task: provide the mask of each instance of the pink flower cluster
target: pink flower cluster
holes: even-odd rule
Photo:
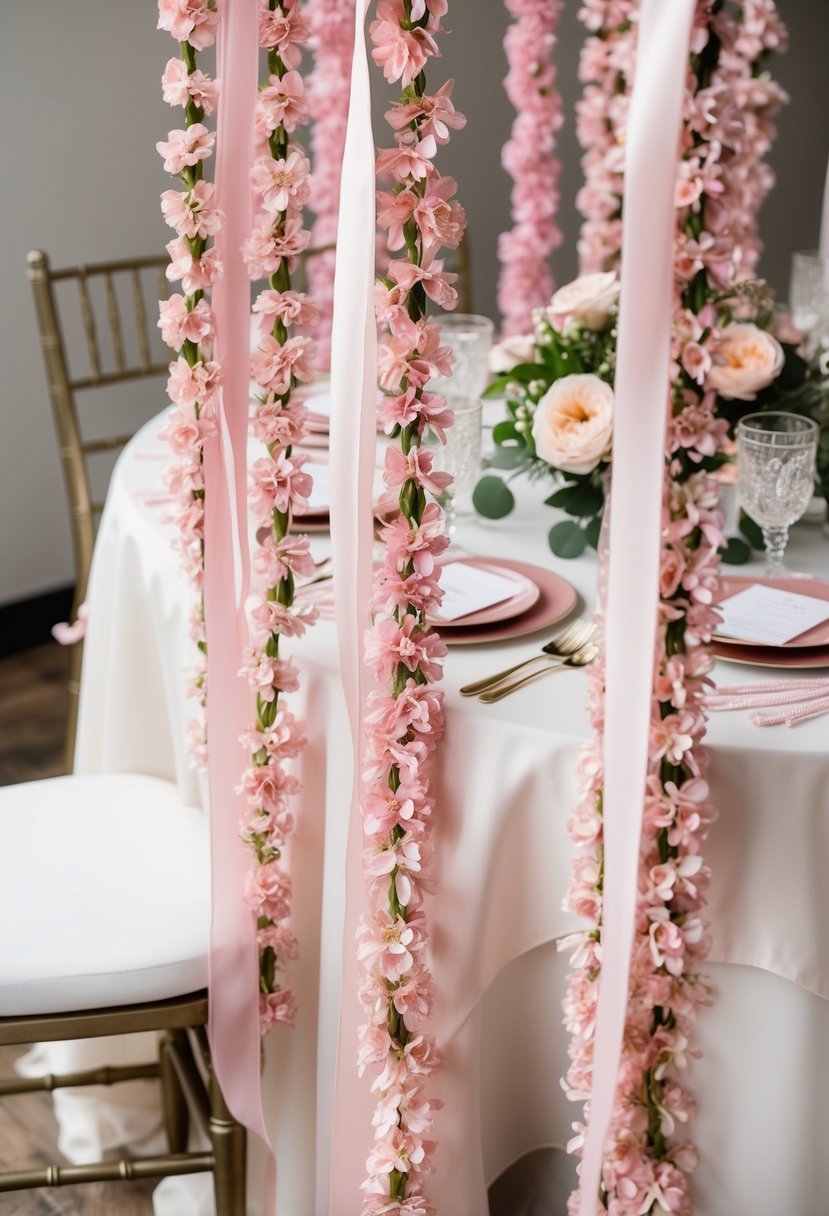
[[[309,118],[303,79],[298,69],[310,28],[297,0],[282,0],[271,6],[264,0],[260,14],[260,45],[268,51],[268,77],[259,90],[256,124],[262,147],[250,173],[257,224],[243,251],[251,278],[270,278],[252,306],[259,336],[251,360],[251,375],[259,389],[251,425],[254,436],[268,449],[250,470],[250,501],[257,527],[258,545],[252,558],[256,585],[247,605],[250,645],[242,671],[255,695],[256,718],[241,741],[251,756],[240,786],[247,808],[241,831],[256,860],[245,887],[246,902],[257,917],[260,966],[260,1025],[263,1034],[276,1024],[294,1025],[295,993],[282,984],[284,968],[297,956],[297,942],[288,925],[291,913],[291,882],[282,860],[294,826],[289,801],[300,791],[299,781],[285,767],[304,747],[303,728],[284,707],[284,695],[298,689],[297,668],[279,652],[282,638],[300,638],[318,616],[315,608],[294,603],[295,581],[314,573],[307,537],[290,534],[295,511],[307,504],[313,481],[304,466],[308,458],[292,450],[305,434],[306,409],[292,394],[296,385],[313,379],[313,345],[308,337],[289,334],[296,324],[315,324],[318,312],[306,295],[291,288],[291,269],[307,241],[302,209],[309,197],[309,161],[292,135]]]
[[[758,67],[772,52],[785,50],[787,35],[773,0],[750,0],[745,4],[725,3],[711,16],[708,5],[699,0],[692,35],[692,55],[706,57],[716,48],[716,64],[704,82],[686,90],[682,159],[675,200],[681,218],[695,217],[680,238],[683,278],[686,266],[704,270],[714,281],[727,284],[732,276],[747,278],[755,272],[761,250],[757,220],[758,209],[774,183],[774,175],[765,160],[776,134],[774,117],[787,98],[782,88]],[[626,124],[634,66],[638,15],[636,0],[586,0],[583,11],[585,23],[593,34],[584,45],[579,72],[586,89],[578,106],[578,137],[585,152],[582,162],[586,179],[577,201],[584,218],[579,246],[582,272],[610,269],[618,256],[621,240],[620,202],[622,189]],[[698,223],[704,209],[705,224]]]
[[[785,36],[772,0],[713,9],[701,0],[695,15],[677,191],[676,294],[660,581],[659,627],[654,671],[649,772],[643,816],[635,943],[631,963],[630,996],[615,1109],[604,1162],[600,1211],[625,1216],[657,1211],[686,1216],[693,1210],[690,1181],[697,1154],[686,1138],[694,1101],[677,1079],[693,1054],[690,1046],[697,1009],[711,1001],[711,992],[698,970],[709,948],[703,916],[709,873],[700,854],[713,819],[707,782],[705,695],[712,663],[709,645],[719,619],[716,608],[722,527],[714,469],[729,444],[727,420],[717,416],[718,346],[741,337],[756,344],[765,336],[756,326],[728,324],[750,307],[745,293],[734,287],[755,265],[759,249],[755,216],[770,181],[762,163],[772,137],[771,116],[783,95],[757,68],[757,60],[784,44]],[[633,0],[585,0],[582,16],[591,32],[581,60],[582,79],[588,82],[578,113],[587,180],[579,202],[585,218],[580,249],[584,269],[596,271],[613,264],[619,253],[624,137],[637,17]],[[590,1102],[595,1013],[602,959],[602,667],[597,663],[591,678],[590,706],[596,738],[580,759],[583,797],[568,826],[578,851],[565,905],[589,925],[566,942],[572,963],[564,1012],[571,1039],[567,1089],[572,1100]],[[765,384],[780,371],[770,339]],[[570,1151],[581,1152],[584,1128],[577,1123]]]
[[[216,136],[201,121],[217,109],[218,83],[196,67],[196,53],[214,44],[219,14],[211,0],[159,0],[159,29],[167,30],[182,46],[183,59],[171,58],[162,78],[164,100],[185,110],[185,128],[170,130],[167,140],[156,144],[166,171],[181,178],[184,190],[166,190],[160,198],[164,218],[177,235],[166,245],[171,260],[166,272],[169,281],[180,282],[183,293],[175,292],[160,303],[159,325],[164,342],[179,354],[171,365],[167,391],[175,409],[168,413],[159,435],[170,444],[175,459],[165,475],[173,498],[177,535],[174,543],[198,597],[189,620],[189,631],[200,657],[188,677],[189,693],[198,699],[202,713],[188,726],[188,747],[197,765],[205,764],[206,643],[202,591],[204,556],[204,502],[203,449],[205,440],[215,432],[215,399],[221,383],[221,369],[212,358],[215,320],[206,295],[221,273],[221,266],[208,243],[220,230],[223,217],[215,204],[213,184],[203,180],[205,162],[212,156]]]
[[[315,66],[308,79],[307,92],[313,124],[311,143],[313,169],[311,186],[313,210],[316,218],[311,231],[312,248],[325,250],[310,257],[307,263],[309,289],[319,310],[320,320],[316,334],[317,366],[327,371],[330,367],[330,347],[333,304],[335,253],[333,248],[337,235],[340,183],[347,121],[354,22],[354,0],[309,0],[307,8]]]
[[[446,647],[429,625],[428,615],[441,601],[438,559],[447,546],[441,508],[426,496],[442,494],[451,478],[435,470],[433,452],[421,444],[428,427],[442,439],[453,418],[443,398],[427,389],[430,378],[451,374],[451,352],[440,345],[439,328],[426,317],[426,297],[443,307],[454,307],[455,291],[438,255],[442,246],[457,247],[466,219],[454,196],[455,182],[439,175],[432,162],[437,149],[464,121],[451,102],[451,82],[433,94],[428,92],[423,68],[436,51],[446,0],[381,0],[370,29],[374,59],[389,81],[399,81],[405,92],[386,116],[395,136],[394,147],[379,152],[377,174],[394,185],[378,193],[378,223],[387,232],[389,250],[406,249],[376,286],[376,312],[389,331],[379,350],[380,422],[401,444],[387,447],[384,477],[387,488],[399,498],[399,512],[383,529],[384,559],[375,579],[372,626],[366,637],[366,658],[382,689],[372,694],[367,710],[363,805],[364,866],[371,911],[359,929],[360,995],[366,1019],[360,1034],[359,1066],[374,1072],[374,1143],[367,1160],[363,1216],[434,1216],[425,1186],[433,1144],[429,1134],[438,1102],[428,1094],[428,1079],[440,1062],[434,1039],[422,1030],[432,1005],[428,928],[422,895],[429,889],[432,815],[431,775],[435,749],[443,731],[442,694],[437,688]]]
[[[559,197],[559,163],[556,157],[556,138],[563,121],[561,100],[556,88],[556,74],[552,59],[556,42],[556,31],[562,0],[507,0],[507,7],[514,20],[504,37],[509,69],[505,82],[506,93],[518,114],[502,154],[503,166],[513,179],[511,202],[513,228],[500,236],[498,250],[501,267],[497,297],[505,336],[531,331],[533,309],[546,305],[552,294],[554,284],[548,260],[563,238],[556,220]]]

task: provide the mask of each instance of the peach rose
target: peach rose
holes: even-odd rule
[[[728,324],[722,331],[719,341],[713,351],[713,362],[707,377],[708,386],[725,399],[753,400],[759,390],[769,385],[780,373],[784,360],[784,353],[780,344],[772,335],[749,322]]]
[[[515,335],[504,339],[500,342],[493,345],[489,353],[489,370],[494,374],[500,374],[510,372],[518,363],[537,362],[533,335]]]
[[[620,286],[617,274],[610,272],[584,275],[559,289],[553,296],[547,311],[551,324],[560,329],[570,319],[593,331],[600,331],[606,328],[619,297]]]
[[[613,391],[609,385],[594,374],[573,374],[557,380],[539,402],[533,422],[532,432],[538,456],[553,466],[567,472],[586,474],[595,468],[609,448],[612,433]]]

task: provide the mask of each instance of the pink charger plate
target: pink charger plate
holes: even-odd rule
[[[768,577],[730,576],[723,579],[721,585],[722,591],[721,600],[725,600],[755,584],[759,584],[829,602],[829,582],[811,577],[786,575],[778,578]],[[829,619],[802,633],[781,646],[762,645],[741,639],[730,638],[725,635],[714,635],[718,650],[721,645],[728,649],[737,647],[774,653],[807,648],[812,650],[822,647],[829,647]]]
[[[521,637],[547,629],[565,619],[574,609],[579,599],[577,591],[567,580],[545,568],[522,562],[499,558],[495,559],[475,559],[504,574],[509,571],[522,576],[535,585],[539,594],[533,605],[518,615],[488,624],[468,624],[469,617],[454,627],[449,623],[438,625],[442,637],[447,646],[484,644]]]
[[[449,563],[460,563],[502,575],[515,583],[516,587],[515,593],[505,600],[453,620],[443,620],[438,616],[430,616],[430,620],[441,632],[461,628],[469,628],[492,624],[519,616],[533,607],[540,598],[541,592],[535,581],[499,559],[476,557],[450,558]]]
[[[735,639],[735,644],[718,641],[714,641],[713,652],[718,660],[742,665],[793,670],[801,670],[829,668],[829,647],[798,648],[790,650],[784,647],[766,647],[747,644],[737,644]]]

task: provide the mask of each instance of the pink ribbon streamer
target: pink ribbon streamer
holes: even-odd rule
[[[343,160],[349,171],[342,177],[337,241],[331,362],[332,403],[330,437],[331,525],[334,583],[337,588],[337,627],[342,678],[352,736],[354,762],[347,849],[342,979],[331,1149],[329,1216],[351,1216],[358,1206],[365,1159],[370,1146],[372,1105],[369,1086],[358,1081],[355,1063],[360,1010],[358,998],[355,935],[365,900],[361,861],[362,829],[359,810],[363,712],[372,677],[363,660],[363,635],[370,622],[373,532],[372,503],[376,448],[377,340],[373,300],[375,264],[375,154],[371,120],[371,94],[364,25],[370,0],[357,0],[348,125]]]
[[[626,153],[619,332],[615,389],[613,503],[610,525],[606,631],[605,773],[603,811],[605,858],[603,906],[603,960],[597,1010],[591,1104],[580,1182],[579,1216],[596,1216],[603,1152],[613,1110],[627,1006],[631,951],[633,942],[642,815],[647,768],[658,598],[666,419],[668,399],[674,229],[674,195],[682,103],[694,0],[643,0]]]
[[[248,635],[243,611],[249,584],[246,481],[249,386],[250,287],[240,249],[251,228],[249,177],[253,156],[253,131],[258,82],[258,6],[255,0],[233,0],[222,5],[217,62],[222,88],[218,117],[216,195],[226,218],[215,243],[224,271],[213,292],[217,357],[223,368],[223,385],[218,407],[218,434],[205,443],[205,563],[204,586],[208,683],[207,716],[212,872],[212,914],[209,961],[209,1035],[215,1072],[232,1115],[269,1145],[261,1102],[257,943],[255,921],[242,896],[250,855],[240,839],[242,800],[235,791],[245,759],[238,739],[249,719],[249,689],[239,670]],[[272,1153],[264,1209],[272,1209],[274,1168]]]

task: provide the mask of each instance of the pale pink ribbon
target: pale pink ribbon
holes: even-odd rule
[[[249,545],[247,533],[247,443],[249,400],[250,286],[240,249],[251,229],[250,176],[258,79],[258,6],[256,0],[234,0],[222,4],[218,51],[218,72],[222,83],[216,151],[216,196],[225,218],[215,244],[224,271],[212,294],[216,323],[216,356],[223,369],[223,385],[218,407],[217,432],[204,446],[205,506],[205,564],[204,589],[207,648],[207,719],[212,871],[212,915],[209,961],[209,1036],[216,1075],[232,1115],[270,1147],[263,1117],[260,1080],[259,981],[255,917],[244,902],[243,887],[251,855],[239,837],[243,803],[236,791],[245,759],[239,739],[251,716],[251,693],[239,671],[247,638],[244,605],[249,585]],[[275,1187],[273,1157],[271,1152],[264,1210],[272,1211]]]
[[[372,1104],[368,1080],[358,1080],[356,1066],[359,1018],[355,934],[366,900],[361,866],[362,834],[359,805],[364,706],[372,680],[364,661],[364,632],[370,623],[373,533],[373,483],[376,447],[377,341],[373,301],[375,250],[375,173],[370,86],[364,26],[369,0],[357,0],[348,124],[343,159],[349,170],[342,176],[337,242],[331,363],[332,405],[330,435],[331,528],[340,666],[352,737],[353,767],[347,851],[344,861],[346,895],[340,1011],[332,1130],[328,1216],[351,1216],[357,1210],[366,1156],[371,1143]]]
[[[596,1216],[603,1152],[614,1104],[627,1006],[631,950],[633,942],[642,815],[647,767],[658,599],[666,416],[668,407],[674,225],[674,197],[682,103],[694,0],[644,0],[641,12],[634,85],[627,133],[623,216],[622,271],[614,419],[613,504],[610,521],[606,632],[605,771],[603,810],[605,869],[603,897],[603,958],[595,1032],[592,1092],[580,1182],[579,1216]]]

